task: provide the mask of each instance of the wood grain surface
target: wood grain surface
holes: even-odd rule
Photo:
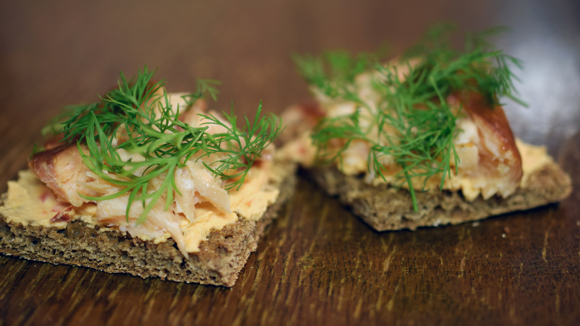
[[[345,1],[276,0],[218,1],[89,1],[0,1],[0,192],[6,191],[6,181],[15,178],[17,171],[23,168],[35,142],[42,141],[39,130],[63,105],[90,101],[114,85],[119,70],[131,74],[144,65],[158,68],[158,77],[167,79],[170,91],[191,90],[197,77],[223,80],[221,97],[211,108],[228,110],[232,100],[237,113],[254,113],[261,98],[267,111],[281,112],[285,107],[308,98],[306,86],[295,73],[289,54],[344,48],[353,51],[372,51],[389,39],[393,54],[418,40],[422,31],[433,22],[454,21],[462,28],[476,30],[498,24],[509,24],[513,31],[497,40],[508,52],[523,58],[525,63],[520,91],[530,106],[527,110],[509,103],[506,109],[516,134],[533,143],[545,144],[572,177],[575,191],[562,203],[525,212],[509,214],[476,223],[398,232],[377,233],[303,177],[298,184],[296,196],[271,226],[232,289],[107,274],[85,268],[53,265],[0,256],[0,325],[162,325],[166,324],[233,325],[257,324],[274,325],[451,325],[579,325],[580,321],[580,137],[577,133],[580,123],[580,7],[575,0],[541,1]]]

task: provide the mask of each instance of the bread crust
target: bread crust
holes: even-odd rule
[[[189,258],[185,258],[171,239],[159,244],[142,240],[112,229],[105,229],[77,220],[68,223],[65,229],[30,225],[26,226],[16,222],[7,222],[5,217],[0,213],[0,253],[16,256],[30,260],[88,267],[111,273],[126,273],[145,278],[154,277],[180,282],[190,282],[230,287],[234,285],[239,273],[244,266],[251,252],[255,251],[259,240],[267,227],[277,215],[281,208],[293,195],[296,182],[295,173],[290,172],[281,184],[280,194],[276,203],[272,204],[259,221],[249,221],[239,218],[237,222],[230,224],[219,230],[213,229],[207,239],[201,242],[199,252],[189,254]],[[4,200],[0,198],[0,207]]]
[[[572,187],[570,178],[556,163],[550,163],[530,175],[523,187],[518,187],[514,194],[506,198],[495,196],[485,201],[481,196],[471,202],[466,201],[460,192],[442,191],[435,189],[425,192],[416,192],[419,211],[414,213],[411,198],[407,190],[386,185],[373,186],[366,183],[360,178],[356,176],[347,176],[334,167],[317,167],[306,170],[307,175],[330,195],[337,195],[342,203],[352,208],[354,214],[360,218],[377,231],[408,229],[414,230],[418,227],[461,223],[486,218],[490,216],[537,207],[562,200],[571,193]]]

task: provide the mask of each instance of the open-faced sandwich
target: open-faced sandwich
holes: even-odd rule
[[[129,82],[122,75],[117,88],[102,96],[100,102],[68,107],[43,131],[53,135],[42,149],[36,149],[29,161],[29,170],[20,171],[18,181],[9,182],[8,192],[0,198],[0,252],[37,261],[84,266],[112,273],[128,273],[143,277],[156,276],[174,281],[233,286],[250,253],[257,249],[257,242],[282,205],[291,196],[294,186],[294,167],[292,163],[278,161],[273,142],[282,129],[280,120],[274,116],[260,117],[261,103],[253,123],[246,117],[243,128],[237,128],[234,114],[222,116],[205,108],[204,93],[215,97],[216,91],[211,80],[198,80],[197,91],[193,94],[165,92],[164,82],[151,82],[153,74],[145,69]]]
[[[421,42],[399,57],[382,63],[372,54],[350,55],[344,52],[329,52],[319,57],[304,56],[295,58],[300,73],[310,85],[316,101],[291,107],[282,115],[288,126],[285,135],[284,156],[299,162],[316,182],[330,194],[336,195],[370,226],[380,231],[459,223],[513,211],[527,209],[562,200],[572,192],[570,179],[546,152],[545,148],[527,144],[514,137],[499,100],[504,96],[524,105],[515,95],[511,68],[520,66],[519,61],[497,50],[492,50],[485,39],[497,29],[467,36],[464,51],[454,50],[449,39],[451,27],[442,25],[430,30]]]

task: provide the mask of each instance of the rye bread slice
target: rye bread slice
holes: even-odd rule
[[[112,229],[103,230],[98,226],[91,225],[79,220],[68,223],[65,229],[39,226],[24,226],[20,223],[7,223],[5,217],[0,213],[0,253],[16,256],[30,260],[88,267],[110,273],[126,273],[145,278],[154,277],[180,282],[210,284],[230,287],[234,285],[239,273],[244,266],[251,252],[257,250],[257,244],[267,227],[278,214],[283,205],[293,196],[296,182],[294,167],[289,167],[290,171],[280,186],[280,194],[277,201],[269,207],[259,221],[249,221],[239,218],[237,222],[230,224],[219,230],[213,229],[207,239],[200,243],[200,252],[190,253],[188,258],[184,257],[172,239],[155,245],[152,241],[145,241]],[[0,204],[3,205],[3,197]]]
[[[358,176],[347,176],[334,167],[317,167],[306,170],[307,175],[330,195],[337,195],[342,203],[352,208],[353,213],[359,217],[369,225],[378,231],[406,229],[414,230],[418,227],[427,226],[437,226],[447,224],[456,224],[485,218],[490,216],[537,207],[562,200],[568,196],[572,189],[570,177],[556,163],[550,163],[530,175],[525,185],[518,188],[515,193],[507,198],[496,196],[485,200],[479,196],[475,201],[467,202],[460,192],[434,190],[416,193],[419,209],[417,213],[413,211],[411,196],[407,190],[386,185],[374,186],[367,184]]]

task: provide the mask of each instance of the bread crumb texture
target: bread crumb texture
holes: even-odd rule
[[[418,212],[414,212],[411,198],[407,190],[385,185],[373,186],[366,183],[362,178],[355,176],[347,176],[334,167],[314,168],[307,170],[307,174],[321,187],[328,193],[332,195],[338,195],[341,202],[346,205],[351,207],[354,213],[375,229],[379,231],[407,229],[415,230],[419,226],[437,226],[447,224],[456,224],[480,219],[509,212],[529,209],[565,199],[571,192],[572,186],[570,177],[555,163],[550,158],[541,166],[537,165],[530,168],[522,183],[512,195],[506,198],[495,196],[485,200],[480,196],[472,201],[467,201],[460,192],[442,191],[434,189],[424,192],[417,192]]]

